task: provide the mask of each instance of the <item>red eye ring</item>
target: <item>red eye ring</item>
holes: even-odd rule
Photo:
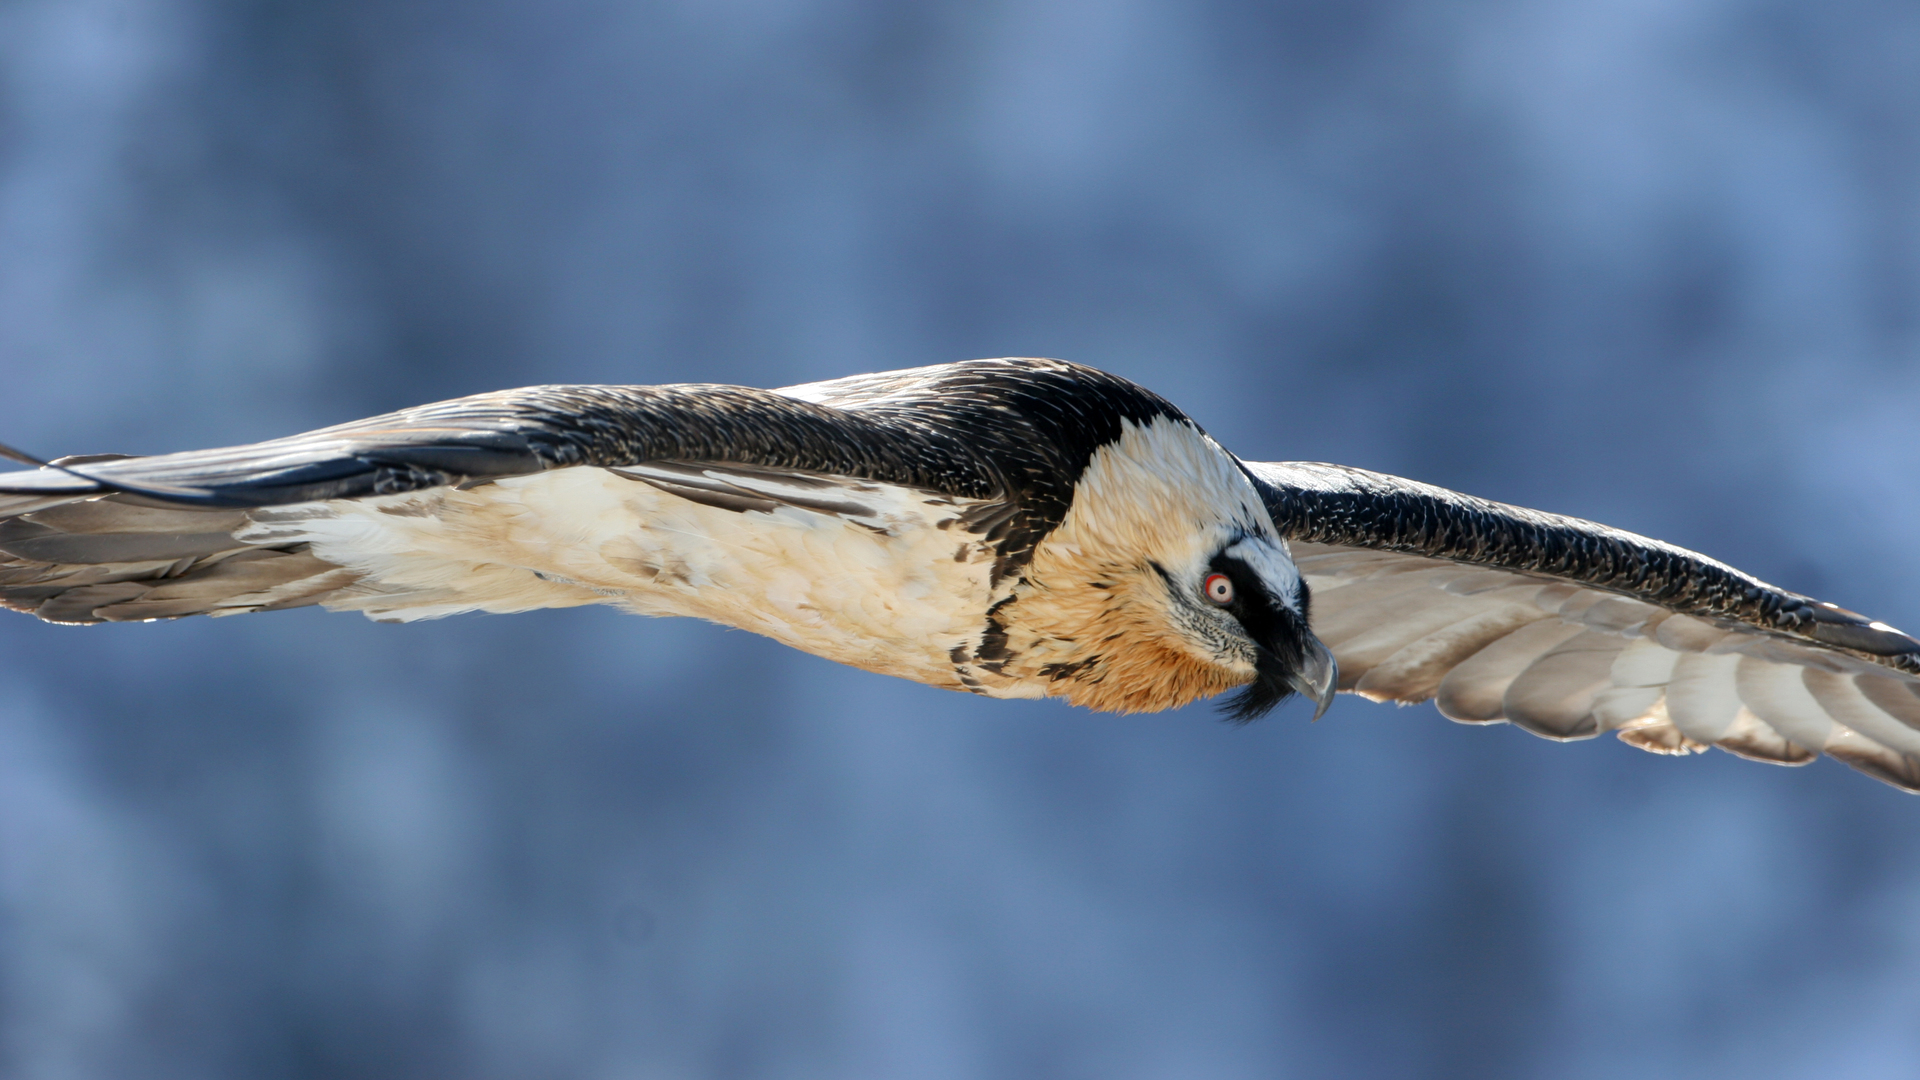
[[[1227,575],[1219,573],[1208,574],[1203,583],[1203,595],[1211,602],[1220,606],[1227,606],[1233,602],[1235,593],[1233,583]]]

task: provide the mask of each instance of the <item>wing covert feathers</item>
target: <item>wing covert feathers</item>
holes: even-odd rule
[[[1296,463],[1245,463],[1281,532],[1290,539],[1381,552],[1412,554],[1477,567],[1513,571],[1591,587],[1720,624],[1738,624],[1842,651],[1903,672],[1920,674],[1920,641],[1864,616],[1765,583],[1721,563],[1673,545],[1579,519],[1502,504],[1395,477],[1342,465]]]
[[[1121,378],[1058,360],[1013,358],[967,362],[861,376],[778,391],[725,385],[538,386],[445,401],[258,444],[149,457],[60,459],[64,468],[0,473],[0,518],[108,492],[170,506],[246,509],[464,487],[561,468],[715,464],[868,481],[1003,505],[986,538],[997,551],[996,579],[1024,568],[1036,543],[1066,516],[1077,479],[1097,449],[1117,439],[1124,423],[1186,417],[1165,400]],[[702,480],[651,475],[647,480],[737,506],[759,505],[766,495],[721,491]]]

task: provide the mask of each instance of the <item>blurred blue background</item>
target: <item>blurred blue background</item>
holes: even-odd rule
[[[1920,621],[1920,8],[1905,0],[1120,0],[1093,2],[0,0],[0,438],[38,453],[155,452],[250,441],[470,392],[541,382],[793,382],[980,356],[1053,355],[1106,367],[1168,394],[1243,457],[1349,462],[1653,534],[1900,625]],[[1474,1078],[1841,1078],[1920,1076],[1920,802],[1826,761],[1804,769],[1645,755],[1608,739],[1570,747],[1346,698],[1317,726],[1297,706],[1243,731],[1201,709],[1136,718],[968,698],[839,668],[745,634],[586,609],[393,627],[311,610],[240,619],[77,629],[0,618],[0,1075],[42,1078]]]

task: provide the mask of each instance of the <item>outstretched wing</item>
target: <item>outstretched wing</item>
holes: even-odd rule
[[[780,505],[843,515],[858,523],[870,510],[847,483],[876,483],[970,502],[966,528],[993,548],[995,581],[1015,572],[1072,501],[1072,483],[1094,448],[1116,437],[1120,421],[1178,412],[1126,381],[1060,361],[1011,359],[944,365],[772,391],[721,385],[535,387],[452,400],[249,446],[146,457],[95,456],[60,459],[51,467],[0,475],[0,604],[56,621],[87,622],[249,611],[327,602],[355,578],[260,523],[286,507],[475,487],[558,469],[603,467],[683,498],[744,513]]]
[[[1743,757],[1787,765],[1807,764],[1823,753],[1911,792],[1920,790],[1920,644],[1883,623],[1777,588],[1685,549],[1589,522],[1500,504],[1364,470],[1310,463],[1248,463],[1278,527],[1286,534],[1310,587],[1313,628],[1339,660],[1340,689],[1383,701],[1435,701],[1444,716],[1466,723],[1513,723],[1543,737],[1574,741],[1614,730],[1622,740],[1656,753],[1685,754],[1716,746]]]

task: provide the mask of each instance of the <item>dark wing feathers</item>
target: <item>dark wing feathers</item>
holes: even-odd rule
[[[717,463],[652,462],[609,469],[616,474],[646,483],[681,498],[727,510],[768,512],[782,505],[856,520],[877,515],[878,509],[858,501],[861,487],[871,491],[873,486],[856,481],[833,483],[817,474],[782,472],[749,466],[724,465]]]
[[[235,513],[264,507],[465,486],[574,465],[620,468],[676,494],[738,511],[789,505],[860,516],[848,488],[808,490],[808,474],[917,488],[981,502],[963,523],[996,548],[995,579],[1015,573],[1068,509],[1076,479],[1095,450],[1118,437],[1122,421],[1181,416],[1170,404],[1124,380],[1060,360],[982,360],[775,390],[715,385],[530,387],[432,404],[258,444],[148,457],[98,455],[61,458],[55,466],[0,476],[0,604],[72,622],[240,611],[314,602],[347,583],[341,573],[300,550],[234,542]],[[76,507],[90,507],[94,518],[72,518]],[[163,521],[143,511],[176,515]]]
[[[1434,701],[1447,717],[1470,723],[1509,722],[1546,737],[1568,741],[1613,731],[1630,744],[1659,753],[1685,754],[1716,746],[1743,757],[1787,765],[1805,764],[1824,753],[1907,790],[1920,791],[1920,641],[1853,613],[1772,586],[1689,551],[1589,522],[1513,507],[1358,469],[1308,463],[1248,464],[1311,589],[1314,625],[1339,662],[1342,687],[1379,700]]]
[[[1920,642],[1853,613],[1765,583],[1694,552],[1587,521],[1510,506],[1366,470],[1319,463],[1249,463],[1276,522],[1292,537],[1315,542],[1413,554],[1573,581],[1659,604],[1671,610],[1781,632],[1874,657],[1902,670],[1920,672]]]
[[[529,387],[436,403],[298,435],[239,447],[70,465],[65,473],[50,470],[0,475],[0,495],[67,495],[94,490],[152,494],[170,503],[250,507],[374,495],[477,482],[575,465],[624,466],[656,461],[718,462],[856,478],[980,499],[1012,495],[1057,506],[1056,522],[1071,498],[1073,482],[1095,449],[1118,436],[1120,420],[1182,415],[1169,404],[1124,380],[1060,361],[1004,360],[974,362],[811,385],[803,398],[776,391],[717,385]]]

